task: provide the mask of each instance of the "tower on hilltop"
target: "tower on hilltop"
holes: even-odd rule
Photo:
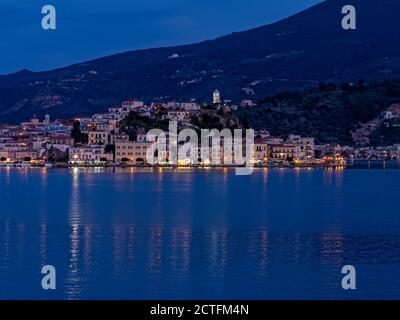
[[[215,90],[213,93],[213,104],[220,104],[221,102],[221,95],[219,90]]]

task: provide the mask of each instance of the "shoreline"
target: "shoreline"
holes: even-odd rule
[[[151,169],[149,168],[160,169],[224,169],[229,169],[233,170],[239,168],[246,168],[239,166],[181,166],[183,165],[177,166],[168,165],[162,166],[132,165],[59,165],[53,166],[27,165],[0,165],[0,168],[36,168],[57,169],[80,168],[101,168],[108,169],[117,168],[121,169],[138,168]],[[256,166],[250,167],[256,169],[272,169],[276,168],[293,169],[310,169],[333,168],[348,168],[353,166],[351,165],[316,165],[294,166],[284,165],[280,166],[267,165],[263,166]]]
[[[141,169],[139,168],[148,169],[205,169],[209,170],[218,169],[223,169],[234,170],[238,168],[245,168],[245,167],[238,166],[182,166],[162,165],[158,166],[142,165],[56,165],[52,166],[36,165],[0,165],[0,169],[3,168],[20,168],[33,169],[37,168],[52,169],[63,169],[86,168],[115,169],[129,169],[134,168]],[[291,169],[295,170],[302,169],[349,169],[357,167],[357,166],[350,164],[344,165],[305,165],[301,166],[297,165],[296,166],[284,165],[274,165],[254,166],[250,168],[257,169]],[[385,170],[385,167],[380,168]]]
[[[67,163],[45,164],[32,164],[26,163],[8,164],[0,163],[0,168],[26,168],[30,169],[39,168],[53,169],[84,168],[123,169],[137,168],[150,169],[205,169],[209,170],[216,169],[228,169],[233,170],[239,168],[245,168],[244,166],[224,165],[210,165],[206,166],[200,165],[146,165],[124,164],[71,164]],[[294,165],[286,164],[279,164],[257,165],[252,166],[253,169],[291,169],[295,170],[302,169],[339,169],[341,170],[355,168],[378,169],[390,169],[391,167],[387,168],[387,164],[395,164],[399,165],[391,168],[394,169],[400,169],[400,160],[355,160],[344,164],[292,164]],[[373,166],[373,164],[380,164],[380,167]]]

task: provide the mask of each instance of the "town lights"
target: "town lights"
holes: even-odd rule
[[[184,166],[190,164],[190,159],[188,162],[188,159],[179,159],[178,161],[178,165],[180,166]]]

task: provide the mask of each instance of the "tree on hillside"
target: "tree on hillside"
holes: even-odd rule
[[[80,121],[77,120],[73,122],[73,128],[71,132],[71,136],[74,140],[75,144],[80,143],[82,143],[82,133],[80,127]]]

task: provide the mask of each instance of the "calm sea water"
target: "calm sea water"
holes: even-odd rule
[[[284,169],[258,170],[251,176],[236,176],[232,170],[165,170],[129,169],[113,171],[80,169],[60,170],[1,168],[0,173],[0,299],[203,299],[377,299],[400,299],[400,170],[288,170]],[[357,268],[357,290],[349,292],[341,289],[341,267],[349,263]],[[47,264],[54,265],[57,271],[57,290],[49,292],[41,289],[41,267]]]

